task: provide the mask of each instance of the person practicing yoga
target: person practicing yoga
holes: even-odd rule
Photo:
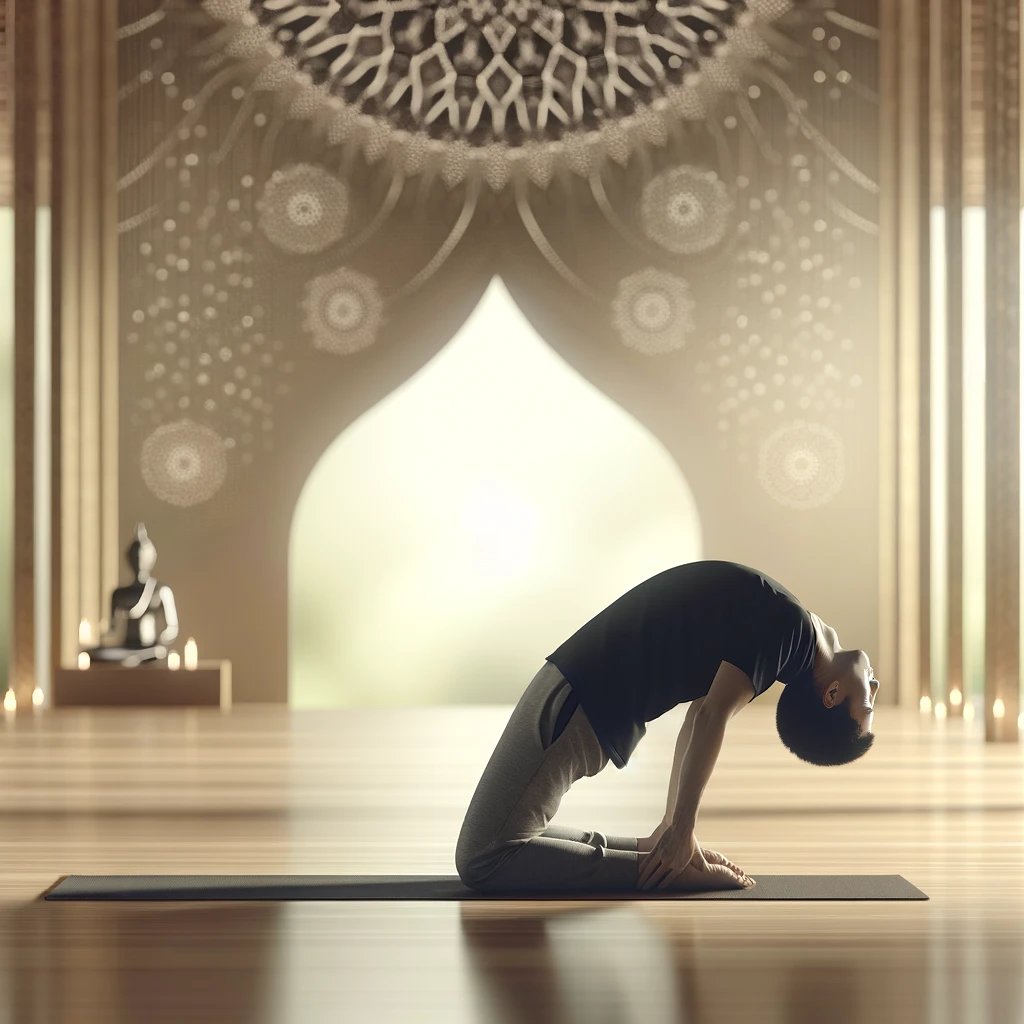
[[[803,606],[791,592],[764,573],[735,562],[708,559],[672,567],[638,585],[596,615],[551,654],[519,700],[474,792],[457,842],[456,867],[464,885],[483,891],[624,891],[637,888],[688,891],[749,887],[755,883],[735,863],[698,843],[695,832],[699,801],[714,768],[730,718],[777,680],[785,684],[777,705],[776,728],[783,743],[799,758],[817,765],[839,765],[860,757],[873,745],[873,706],[878,684],[865,651],[842,649],[836,631]],[[610,762],[624,768],[650,722],[682,702],[689,705],[676,745],[664,819],[648,837],[634,838],[548,825],[566,791],[580,778],[594,776]]]

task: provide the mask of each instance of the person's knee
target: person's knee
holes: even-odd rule
[[[483,847],[481,843],[475,842],[464,828],[457,843],[455,861],[458,875],[462,882],[468,887],[476,889],[483,888],[485,884],[486,873],[483,867]]]

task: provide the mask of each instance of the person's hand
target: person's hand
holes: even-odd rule
[[[747,888],[754,884],[743,872],[721,855],[712,851],[710,858],[702,850],[692,830],[681,832],[670,825],[665,827],[649,853],[641,856],[637,887],[643,889],[671,889],[683,891],[701,891],[718,889]]]

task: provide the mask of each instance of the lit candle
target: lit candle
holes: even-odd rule
[[[5,711],[12,712],[16,710],[17,706],[17,702],[14,690],[8,689],[5,694],[3,703]]]
[[[42,690],[38,685],[33,689],[32,698],[32,702],[34,706],[38,707],[42,705],[44,701],[44,695]]]
[[[992,709],[993,717],[996,719],[1003,719],[1005,715],[1005,706],[1003,700],[997,697],[993,703]]]
[[[83,618],[80,623],[78,635],[79,641],[79,646],[83,648],[94,646],[92,625],[88,619]]]
[[[177,651],[170,651],[167,656],[167,666],[169,670],[176,671],[180,668],[181,657]]]
[[[195,670],[198,665],[198,650],[196,641],[190,637],[186,642],[184,646],[184,654],[183,661],[185,670]]]
[[[935,717],[940,720],[946,719],[947,711],[946,705],[942,702],[937,702],[934,709]]]
[[[90,668],[91,662],[90,654],[84,651],[78,655],[78,668],[81,670],[86,670]]]
[[[931,712],[932,708],[932,703],[929,696],[925,695],[920,698],[920,709],[922,713],[927,714]]]
[[[950,691],[949,701],[951,706],[958,707],[962,704],[962,694],[960,690],[955,688]]]
[[[963,714],[964,721],[970,722],[974,720],[975,712],[974,704],[972,702],[968,702],[964,705]]]

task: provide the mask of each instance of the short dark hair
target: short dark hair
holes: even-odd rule
[[[825,707],[811,683],[784,684],[776,709],[776,724],[779,737],[787,748],[799,758],[809,763],[819,765],[838,765],[848,763],[864,755],[874,742],[874,734],[859,735],[859,724],[850,714],[846,699],[832,708]]]

